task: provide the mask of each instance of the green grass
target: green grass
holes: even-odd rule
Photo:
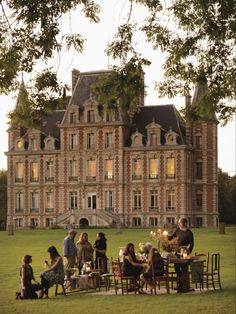
[[[55,287],[51,289],[51,298],[47,300],[15,300],[15,293],[18,289],[19,279],[19,268],[21,264],[22,255],[29,254],[33,256],[33,262],[32,264],[36,278],[39,279],[39,275],[43,268],[43,260],[48,259],[47,248],[51,245],[55,245],[61,253],[62,242],[65,235],[65,230],[27,230],[17,231],[14,235],[10,236],[5,232],[0,232],[0,246],[1,252],[0,275],[0,313],[31,313],[84,313],[88,314],[93,313],[167,313],[224,313],[231,314],[235,313],[235,227],[226,227],[226,235],[219,235],[218,229],[193,229],[195,240],[194,252],[217,252],[221,253],[222,284],[223,290],[206,292],[199,294],[152,295],[104,296],[91,295],[90,293],[79,293],[71,294],[65,297],[63,296],[53,297]],[[116,234],[116,230],[112,229],[106,229],[105,231],[108,241],[108,257],[118,257],[119,246],[123,246],[129,242],[133,242],[137,245],[140,242],[145,242],[149,241],[149,229],[127,229],[123,230],[123,234]],[[90,241],[94,242],[98,230],[89,228],[88,232]]]

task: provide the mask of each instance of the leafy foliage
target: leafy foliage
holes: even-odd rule
[[[214,113],[218,114],[220,120],[225,124],[236,110],[234,102],[236,91],[236,84],[235,80],[236,72],[235,42],[236,24],[236,0],[168,0],[128,0],[130,7],[126,21],[118,27],[117,33],[107,49],[107,53],[114,59],[120,60],[120,66],[113,67],[108,83],[108,78],[104,79],[104,86],[101,80],[95,88],[97,94],[101,93],[100,99],[109,106],[119,94],[117,89],[122,88],[122,99],[115,99],[116,103],[133,111],[138,102],[134,99],[140,92],[140,85],[134,77],[140,72],[140,66],[151,64],[140,53],[134,40],[135,34],[141,32],[154,49],[161,49],[166,55],[166,60],[163,68],[165,72],[164,81],[156,83],[156,87],[160,95],[172,97],[178,94],[186,95],[189,91],[203,80],[206,82],[207,88],[206,94],[199,98],[194,107],[188,108],[187,117],[195,120]],[[6,93],[16,88],[16,81],[18,73],[22,71],[31,72],[39,60],[46,63],[54,56],[54,52],[60,53],[64,45],[69,49],[73,48],[78,52],[82,51],[85,40],[79,33],[63,34],[60,28],[60,23],[65,15],[75,10],[82,11],[85,16],[94,22],[99,22],[99,15],[100,7],[92,0],[50,0],[46,1],[34,0],[2,0],[0,3],[2,11],[0,19],[0,91]],[[146,15],[143,22],[137,22],[131,17],[136,5],[141,6]],[[33,102],[39,101],[38,107],[43,106],[43,101],[45,97],[41,95]],[[136,81],[130,88],[124,88],[124,82],[132,83]],[[50,97],[46,97],[45,106],[48,106],[47,101]],[[111,96],[108,92],[108,84],[111,90]],[[130,70],[134,71],[133,75]]]

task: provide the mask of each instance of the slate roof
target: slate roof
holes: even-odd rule
[[[137,130],[147,139],[147,131],[146,126],[154,121],[157,124],[161,125],[161,143],[164,144],[165,142],[165,133],[169,131],[170,127],[174,132],[178,134],[177,140],[178,144],[186,144],[185,137],[185,128],[184,123],[174,105],[159,105],[155,106],[147,106],[141,107],[139,112],[136,113],[133,118],[133,125],[131,129],[130,135],[136,131]],[[131,146],[131,141],[130,136],[128,137],[126,142],[126,146]]]
[[[107,70],[98,70],[100,71],[84,72],[80,73],[71,98],[69,104],[78,105],[76,106],[82,107],[83,103],[91,97],[91,95],[90,86],[95,83],[96,79],[100,76],[111,72]]]

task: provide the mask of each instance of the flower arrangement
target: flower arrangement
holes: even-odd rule
[[[171,240],[168,239],[168,231],[166,230],[159,229],[156,231],[151,231],[150,234],[151,239],[156,240],[158,243],[158,248],[160,252],[160,248],[161,246],[163,250],[167,252],[174,252],[178,251],[179,245],[178,238],[174,238]]]

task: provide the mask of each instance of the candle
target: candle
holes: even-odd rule
[[[168,231],[164,230],[162,234],[165,238],[166,237],[168,236]]]

